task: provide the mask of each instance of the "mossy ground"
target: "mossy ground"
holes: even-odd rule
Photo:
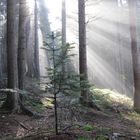
[[[118,136],[117,140],[128,140],[132,138],[136,138],[136,140],[140,140],[140,115],[136,113],[133,109],[132,104],[133,104],[132,99],[111,90],[107,89],[98,89],[92,88],[91,91],[93,94],[93,101],[100,107],[102,111],[98,111],[92,108],[85,107],[79,104],[77,96],[62,96],[63,98],[58,99],[58,107],[59,127],[59,131],[64,133],[60,136],[55,136],[54,131],[54,112],[53,108],[54,102],[50,94],[46,94],[44,91],[38,90],[34,90],[34,88],[29,91],[31,92],[30,96],[32,100],[29,100],[29,102],[26,102],[29,107],[35,111],[44,114],[44,117],[37,119],[33,117],[29,117],[21,114],[0,114],[0,138],[5,140],[6,138],[10,140],[14,140],[14,137],[19,139],[22,137],[23,140],[29,138],[33,140],[37,139],[39,140],[51,137],[49,138],[52,140],[58,139],[64,140],[62,139],[68,140],[68,136],[72,140],[105,140],[110,139],[114,135],[118,134],[123,136],[123,138]],[[20,124],[15,121],[15,118],[19,122],[23,124],[27,129],[23,128]]]

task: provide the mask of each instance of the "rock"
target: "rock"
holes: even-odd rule
[[[3,116],[2,114],[2,118],[5,118],[4,114]]]

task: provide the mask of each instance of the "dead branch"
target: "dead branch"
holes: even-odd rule
[[[19,120],[14,119],[14,121],[18,123],[21,127],[29,131],[31,130],[27,128],[23,123],[18,121]]]

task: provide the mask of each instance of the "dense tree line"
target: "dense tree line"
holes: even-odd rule
[[[6,51],[4,56],[7,61],[7,64],[3,64],[7,66],[6,75],[2,74],[1,77],[7,77],[7,88],[10,89],[19,89],[23,90],[25,85],[25,79],[27,75],[30,77],[38,78],[39,76],[39,60],[38,51],[38,44],[36,43],[37,37],[37,31],[36,29],[38,25],[37,18],[37,9],[36,2],[34,2],[35,4],[34,10],[30,14],[28,4],[26,0],[16,1],[7,0],[7,4],[5,0],[5,2],[1,2],[2,7],[7,7],[7,15],[4,15],[4,11],[6,14],[6,8],[2,10],[1,16],[5,16],[5,21],[7,21],[3,28],[6,28],[3,33],[5,35],[6,39],[6,45],[3,47],[7,47],[3,50],[7,50],[7,54]],[[6,104],[8,108],[12,110],[16,110],[18,106],[19,102],[18,103],[19,97],[18,93],[12,92],[14,93],[8,92],[7,95],[7,99],[5,104]],[[0,68],[2,70],[4,66]],[[35,34],[34,38],[32,36]],[[6,58],[5,56],[6,56],[7,56],[7,60]]]
[[[44,40],[47,41],[46,34],[47,30],[49,34],[49,25],[44,26],[48,23],[47,15],[43,16],[45,9],[43,5],[43,0],[39,4],[39,9],[37,4],[37,0],[31,2],[35,3],[34,4],[32,12],[29,12],[30,8],[28,4],[27,0],[10,0],[4,1],[1,1],[1,7],[0,11],[2,24],[1,25],[1,33],[0,67],[0,78],[7,77],[7,89],[19,89],[23,90],[25,86],[25,80],[27,76],[34,78],[40,78],[39,58],[38,29],[38,19],[42,22],[40,26],[43,36]],[[140,82],[139,56],[137,40],[137,26],[135,17],[136,13],[136,1],[129,0],[125,3],[129,12],[129,24],[125,26],[118,21],[117,24],[110,21],[113,27],[116,24],[118,29],[126,28],[130,27],[128,31],[129,31],[131,40],[131,50],[133,67],[132,67],[134,75],[134,86],[135,90],[134,95],[134,106],[136,110],[140,110],[140,106],[139,102],[140,98],[139,92]],[[78,7],[77,5],[78,13],[78,23],[79,53],[79,74],[81,75],[80,80],[83,81],[88,81],[88,77],[90,72],[88,69],[87,54],[87,36],[86,31],[91,25],[87,27],[86,24],[86,4],[85,0],[78,0]],[[128,90],[122,86],[122,84],[126,85],[125,87],[129,85],[126,81],[125,69],[130,63],[126,64],[122,64],[121,60],[125,60],[125,54],[121,55],[124,48],[115,48],[115,52],[112,47],[110,53],[106,48],[106,54],[104,54],[105,59],[110,62],[113,67],[112,73],[116,74],[114,81],[117,87],[126,90]],[[20,97],[17,92],[7,93],[7,98],[6,103],[11,110],[15,110],[18,106],[18,100],[21,101]],[[62,1],[62,46],[66,45],[66,5],[66,1]],[[81,98],[84,103],[90,102],[90,93],[87,89],[81,91]],[[107,1],[103,1],[104,6],[108,5],[112,5],[118,9],[118,2],[120,6],[123,6],[123,1],[114,1],[109,0]],[[115,39],[121,44],[122,43],[119,35],[112,37]],[[103,55],[105,49],[100,49],[100,56]],[[97,27],[95,30],[100,33],[105,31],[103,31]],[[61,70],[65,71],[66,69],[63,65]],[[39,18],[38,10],[42,14]],[[112,38],[110,34],[107,34],[108,38]],[[111,59],[114,54],[117,58]],[[121,15],[121,9],[117,10]],[[113,51],[113,55],[109,54]],[[89,41],[93,42],[89,38],[88,42]],[[95,45],[95,40],[92,44]],[[110,47],[113,44],[109,44]],[[117,69],[119,65],[120,69]],[[6,10],[6,6],[7,8],[7,13]],[[43,19],[45,16],[45,20]],[[93,66],[96,67],[96,65]]]

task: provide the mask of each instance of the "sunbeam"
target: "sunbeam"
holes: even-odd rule
[[[132,97],[133,95],[133,75],[129,75],[132,73],[132,62],[130,44],[130,34],[128,34],[129,28],[129,20],[128,15],[127,8],[123,11],[119,8],[118,9],[118,5],[126,7],[126,0],[122,1],[121,5],[120,4],[119,0],[117,6],[114,1],[104,1],[100,3],[95,3],[92,5],[87,2],[86,13],[87,21],[88,21],[86,26],[87,28],[87,40],[88,62],[89,76],[89,80],[96,85],[100,87],[109,88],[116,90],[121,93],[126,94]],[[76,3],[72,0],[70,1],[75,3],[73,7],[72,9],[68,9],[68,17],[67,21],[68,21],[67,25],[68,29],[67,28],[68,34],[68,41],[77,43],[78,45],[78,33],[77,26],[78,28],[77,11]],[[91,2],[90,0],[89,3]]]

